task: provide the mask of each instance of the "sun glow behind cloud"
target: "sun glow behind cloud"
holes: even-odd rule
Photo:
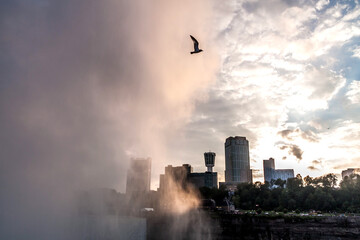
[[[262,170],[262,160],[274,157],[278,168],[291,168],[304,175],[320,175],[329,172],[339,172],[339,162],[356,167],[360,156],[359,145],[354,135],[350,135],[344,130],[351,128],[353,132],[359,132],[359,97],[358,77],[353,80],[350,76],[356,76],[356,63],[360,64],[358,57],[358,40],[360,36],[359,1],[316,1],[300,2],[276,0],[272,1],[228,1],[217,8],[218,12],[218,29],[219,33],[217,38],[222,56],[222,66],[217,83],[213,86],[207,103],[199,103],[194,114],[204,114],[208,118],[193,122],[186,128],[188,137],[207,133],[207,125],[216,130],[212,135],[215,139],[209,141],[209,145],[221,145],[212,149],[222,153],[218,156],[219,172],[224,169],[222,152],[225,138],[232,135],[243,135],[250,139],[252,167]],[[284,130],[294,130],[299,129],[290,140],[276,133]],[[281,150],[279,143],[285,146]]]

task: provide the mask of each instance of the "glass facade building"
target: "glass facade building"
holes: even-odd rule
[[[248,140],[244,137],[237,136],[235,137],[230,137],[226,139],[225,144],[225,182],[233,182],[237,183],[246,182],[252,182],[252,172],[250,169],[249,145]]]
[[[275,160],[272,158],[268,159],[270,160],[263,160],[264,181],[271,182],[271,180],[275,180],[279,179],[287,181],[286,180],[289,178],[294,178],[294,170],[292,169],[275,169]]]

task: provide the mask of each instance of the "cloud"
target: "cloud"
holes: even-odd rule
[[[301,138],[310,142],[316,142],[319,140],[315,133],[310,130],[302,131],[301,129],[297,128],[295,129],[288,129],[279,131],[278,134],[279,135],[283,138],[290,141],[293,141],[298,138]]]
[[[325,31],[326,27],[315,28],[331,16],[325,12],[317,12],[312,4],[299,5],[294,3],[287,3],[283,1],[273,1],[270,8],[269,3],[253,1],[234,5],[230,3],[218,9],[227,14],[227,21],[222,22],[218,42],[225,46],[223,50],[223,66],[217,83],[210,93],[208,105],[220,100],[225,107],[219,110],[218,115],[230,121],[236,116],[242,126],[252,131],[257,137],[261,131],[262,126],[275,126],[288,118],[287,113],[292,110],[304,113],[327,108],[329,102],[345,84],[346,80],[340,72],[333,71],[331,67],[332,62],[322,62],[323,59],[330,59],[329,51],[324,52],[319,65],[319,55],[314,55],[315,44],[322,44],[315,36]],[[318,9],[327,6],[326,2],[317,5]],[[308,140],[316,141],[316,137],[308,135]],[[197,111],[201,111],[204,105],[197,105]],[[233,17],[229,21],[229,16]]]
[[[358,75],[357,58],[353,57],[360,34],[357,22],[359,17],[359,4],[355,2],[334,3],[330,1],[300,2],[279,0],[269,2],[255,1],[217,3],[217,18],[219,33],[217,37],[222,63],[217,82],[213,85],[205,102],[198,103],[195,108],[195,118],[186,125],[185,129],[187,133],[181,141],[196,142],[192,136],[209,141],[217,152],[223,152],[223,141],[227,136],[242,135],[250,138],[250,151],[251,159],[258,160],[270,155],[278,159],[284,158],[288,164],[295,164],[299,171],[308,172],[307,166],[313,166],[311,160],[323,158],[323,167],[317,166],[324,174],[333,165],[328,163],[334,155],[352,159],[348,152],[337,148],[329,152],[330,140],[342,138],[339,128],[351,125],[348,120],[358,122],[357,105],[351,103],[346,93],[352,80]],[[356,152],[358,146],[344,140],[343,145]],[[261,168],[261,161],[251,163],[253,168]],[[218,164],[223,164],[224,158],[219,153]],[[207,146],[203,141],[197,141],[200,147]],[[186,153],[187,158],[191,159],[191,153]]]
[[[345,170],[349,168],[357,168],[360,166],[357,164],[360,160],[359,156],[358,158],[354,159],[350,162],[348,161],[344,163],[339,164],[339,159],[336,159],[334,162],[334,164],[333,169],[340,170]]]
[[[352,104],[356,104],[360,103],[360,81],[353,81],[349,84],[348,89],[347,93],[346,91],[346,96]]]
[[[302,160],[302,156],[303,152],[297,145],[291,145],[290,148],[290,153],[294,155],[298,160]]]
[[[318,171],[319,169],[313,166],[309,166],[306,168],[312,171]]]
[[[288,146],[285,145],[278,147],[282,150],[284,150],[288,148]]]
[[[312,163],[315,164],[321,164],[323,162],[320,160],[313,160]]]
[[[352,56],[356,58],[359,58],[360,60],[360,47],[358,46],[354,47],[351,51],[353,52],[353,55]]]
[[[278,149],[283,150],[288,149],[288,153],[296,157],[299,161],[302,160],[302,154],[304,153],[300,148],[300,147],[294,144],[286,144],[278,147],[280,148]]]
[[[66,192],[91,185],[105,185],[123,190],[128,160],[132,157],[151,157],[153,161],[153,181],[158,181],[158,177],[167,161],[177,165],[187,162],[199,169],[204,169],[202,153],[211,149],[217,153],[216,167],[220,173],[224,170],[224,142],[227,136],[241,135],[249,138],[251,159],[256,160],[269,156],[295,164],[304,158],[296,167],[308,170],[306,166],[314,166],[310,159],[320,159],[324,154],[324,172],[337,165],[330,160],[346,161],[351,165],[357,164],[359,145],[357,133],[359,126],[358,88],[355,80],[358,73],[359,2],[342,2],[252,1],[235,2],[186,1],[179,4],[172,1],[149,2],[131,1],[67,1],[56,2],[46,1],[6,1],[0,10],[1,26],[0,42],[1,58],[0,81],[1,163],[7,167],[0,170],[0,194],[8,197],[1,200],[1,208],[15,210],[6,214],[8,224],[16,222],[15,213],[25,213],[23,217],[31,220],[31,209],[39,209],[45,201],[35,201],[41,198],[54,200],[43,209],[54,209],[69,196]],[[199,40],[204,53],[196,56],[188,54],[192,47],[188,34],[194,34]],[[252,162],[252,168],[261,168],[261,161]],[[219,60],[215,51],[221,55]]]
[[[286,129],[288,130],[283,130],[277,133],[279,134],[284,138],[286,138],[287,140],[291,140],[293,139],[289,137],[289,133],[290,134],[294,131],[292,130]]]
[[[321,159],[318,159],[314,160],[310,163],[313,164],[309,166],[306,168],[312,171],[320,171],[323,167],[323,160]]]
[[[320,11],[321,10],[327,5],[330,3],[330,0],[319,0],[318,2],[317,0],[316,6],[316,10]]]
[[[301,135],[302,138],[309,141],[310,142],[318,142],[319,140],[319,139],[315,134],[315,133],[309,130],[302,132]]]

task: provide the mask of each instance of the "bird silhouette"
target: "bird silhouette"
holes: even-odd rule
[[[192,54],[199,53],[203,51],[202,49],[199,49],[199,44],[197,40],[191,35],[190,36],[194,44],[194,51],[190,52]]]

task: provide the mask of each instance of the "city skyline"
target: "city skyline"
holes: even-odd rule
[[[217,35],[217,42],[222,43],[221,52],[222,65],[216,83],[212,85],[206,100],[197,102],[193,115],[183,128],[185,132],[180,140],[183,147],[187,147],[187,141],[201,149],[210,149],[217,153],[218,164],[216,169],[220,174],[223,167],[224,153],[222,149],[222,141],[228,136],[234,135],[247,136],[250,142],[251,168],[261,170],[262,160],[271,157],[277,159],[278,168],[295,168],[301,175],[319,176],[329,172],[340,174],[343,169],[356,166],[360,159],[359,124],[359,113],[360,80],[359,36],[359,1],[324,1],[296,3],[288,1],[258,2],[239,2],[231,1],[224,4],[219,11],[219,31],[222,35]],[[183,153],[179,152],[178,159],[188,161],[196,157],[195,147],[190,147]],[[255,179],[261,179],[260,175],[255,172]],[[222,19],[223,14],[228,14],[226,19]]]
[[[107,187],[125,193],[127,174],[132,158],[151,157],[151,189],[157,189],[164,166],[190,164],[195,172],[204,172],[204,152],[216,152],[216,164],[212,169],[220,182],[225,180],[225,139],[230,136],[245,136],[249,143],[249,159],[254,181],[262,181],[262,165],[264,159],[275,158],[277,169],[292,169],[303,176],[317,177],[329,173],[341,174],[342,169],[360,168],[360,0],[313,0],[305,1],[283,0],[262,1],[258,0],[185,0],[181,1],[163,0],[152,1],[44,0],[4,0],[0,9],[0,195],[1,220],[6,219],[0,230],[1,238],[39,238],[37,233],[49,240],[49,234],[65,239],[59,226],[69,223],[70,210],[73,206],[73,194],[84,189]],[[203,51],[193,55],[194,44],[189,35],[196,37]],[[17,232],[18,225],[23,225],[24,232]]]

